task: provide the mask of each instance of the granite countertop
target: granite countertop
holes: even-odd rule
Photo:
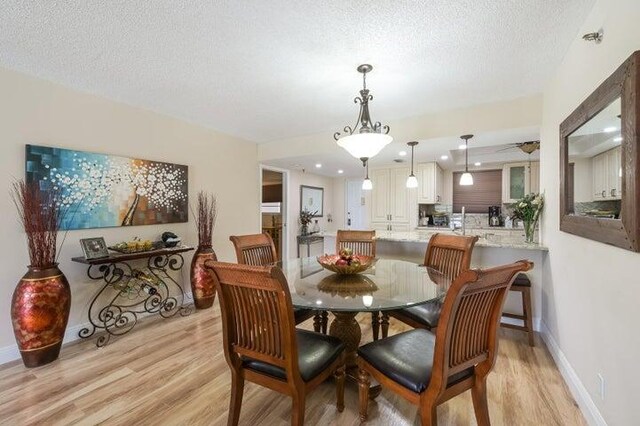
[[[480,237],[475,247],[505,248],[548,251],[548,248],[536,243],[529,244],[524,242],[524,235],[520,235],[524,230],[513,229],[515,235],[507,236],[498,234],[494,235],[482,229],[472,230],[467,230],[467,235],[477,235]],[[450,230],[437,229],[432,231],[420,230],[407,232],[391,231],[376,231],[376,239],[382,241],[386,241],[426,243],[434,233],[453,233],[460,235],[458,231],[454,232]],[[321,234],[328,237],[336,237],[336,232],[327,231]]]

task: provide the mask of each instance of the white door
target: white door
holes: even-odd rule
[[[364,195],[362,189],[362,179],[356,180],[348,180],[346,183],[346,203],[345,222],[342,229],[365,230],[365,208]],[[351,223],[347,222],[350,217]]]

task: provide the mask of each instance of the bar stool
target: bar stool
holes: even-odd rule
[[[527,332],[529,345],[534,347],[533,323],[532,319],[531,290],[531,282],[526,274],[520,273],[517,276],[510,289],[510,291],[520,292],[522,299],[522,315],[504,312],[502,314],[503,317],[517,319],[523,321],[523,325],[518,325],[502,322],[501,326]]]

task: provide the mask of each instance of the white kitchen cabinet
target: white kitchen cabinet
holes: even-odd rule
[[[607,177],[608,171],[607,155],[600,154],[592,157],[592,180],[593,200],[596,201],[605,200],[607,193],[608,181]]]
[[[388,222],[390,213],[389,203],[390,181],[390,174],[388,169],[374,169],[370,171],[370,178],[372,182],[371,199],[371,210],[370,219],[372,223],[377,223]]]
[[[425,204],[437,204],[441,203],[443,198],[444,182],[443,171],[438,164],[434,162],[422,163],[417,165],[418,179],[418,203]]]
[[[529,193],[540,193],[540,162],[531,162],[530,169],[530,186]]]
[[[524,162],[520,163],[508,163],[503,166],[502,181],[502,202],[508,204],[516,202],[528,194],[539,192],[539,162]]]
[[[608,174],[608,197],[612,200],[617,200],[621,199],[622,191],[621,147],[617,147],[607,152]]]
[[[409,227],[410,219],[410,189],[406,188],[406,180],[410,173],[409,168],[374,169],[370,171],[370,177],[372,181],[373,188],[371,192],[371,212],[370,216],[371,220],[370,227],[377,230],[392,230],[388,227],[396,228]]]
[[[592,185],[593,201],[610,200],[621,200],[622,190],[621,161],[621,148],[618,147],[597,155],[592,158]]]

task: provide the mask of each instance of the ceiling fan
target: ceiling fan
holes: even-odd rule
[[[499,150],[497,152],[507,151],[513,149],[519,149],[523,152],[530,155],[531,154],[540,148],[540,140],[535,140],[533,141],[529,141],[514,143],[507,144],[507,147]]]

